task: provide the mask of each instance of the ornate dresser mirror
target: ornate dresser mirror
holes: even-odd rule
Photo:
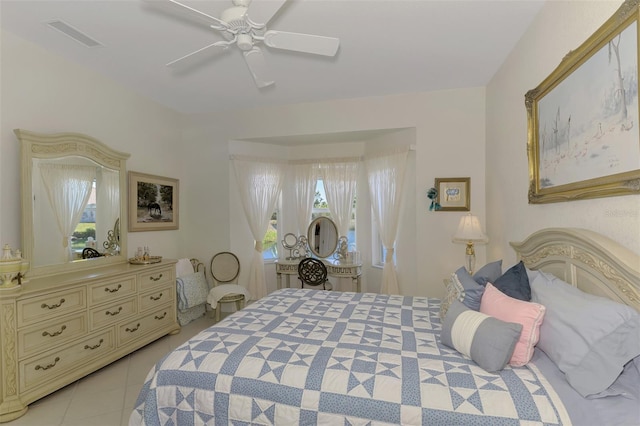
[[[126,161],[130,154],[119,152],[88,136],[76,133],[40,134],[18,129],[15,133],[21,143],[22,177],[21,181],[22,201],[22,239],[23,257],[31,262],[31,269],[28,276],[38,276],[89,268],[105,264],[126,262],[126,232],[120,233],[122,226],[126,231]],[[80,222],[88,222],[85,232],[96,235],[84,236],[82,247],[74,247],[76,227]],[[84,246],[97,249],[101,256],[83,260],[81,254]]]
[[[318,258],[324,259],[332,255],[335,251],[338,244],[338,233],[336,225],[330,218],[322,216],[313,220],[309,226],[307,238],[310,251]]]

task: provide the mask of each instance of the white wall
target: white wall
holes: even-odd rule
[[[230,140],[363,131],[382,129],[415,128],[415,156],[416,169],[414,182],[410,182],[416,196],[408,201],[413,208],[414,223],[403,223],[403,229],[412,229],[415,236],[415,248],[408,249],[404,261],[415,265],[415,279],[405,279],[400,284],[403,294],[439,296],[443,294],[442,278],[463,264],[464,247],[450,242],[462,212],[429,212],[426,191],[433,186],[435,177],[471,177],[472,187],[471,208],[484,224],[485,210],[484,160],[485,154],[485,88],[472,88],[437,92],[333,101],[292,105],[187,117],[184,123],[186,129],[184,142],[189,146],[199,150],[199,158],[195,158],[186,172],[189,178],[206,174],[201,168],[229,172],[228,157],[221,155]],[[208,256],[223,247],[251,247],[251,241],[233,230],[244,228],[244,219],[232,195],[226,199],[217,187],[214,202],[213,195],[203,194],[207,199],[200,205],[206,207],[227,203],[230,209],[228,226],[232,230],[224,229],[223,222],[208,225],[203,223],[204,229],[190,230],[188,237],[194,239],[203,234],[217,234],[216,240],[210,241]],[[482,265],[485,259],[484,248],[478,248],[478,263]],[[267,274],[275,280],[275,272],[267,267]]]
[[[515,262],[515,256],[509,245],[508,241],[520,241],[532,232],[545,227],[577,227],[590,229],[610,237],[640,255],[640,196],[636,195],[548,204],[529,205],[527,197],[528,185],[528,162],[526,153],[527,135],[527,123],[524,96],[527,91],[536,87],[553,71],[568,52],[578,47],[610,17],[621,4],[617,1],[548,1],[487,88],[487,163],[487,220],[488,232],[492,240],[490,247],[491,258],[505,258],[505,267]]]
[[[0,116],[0,196],[3,206],[0,221],[0,242],[9,244],[15,248],[21,247],[20,170],[20,147],[12,129],[19,128],[44,133],[67,132],[83,133],[98,139],[116,150],[131,153],[127,165],[129,170],[182,179],[183,162],[189,159],[179,155],[181,138],[180,115],[134,93],[99,75],[69,62],[9,33],[1,32],[2,60],[1,64],[2,112]],[[128,233],[128,256],[132,255],[137,246],[149,245],[153,254],[176,257],[182,254],[180,235],[184,226],[178,231]]]

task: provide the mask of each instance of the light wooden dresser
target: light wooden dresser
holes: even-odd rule
[[[158,264],[145,265],[115,264],[85,271],[79,271],[32,279],[17,289],[0,291],[0,422],[10,421],[25,414],[28,404],[75,381],[92,372],[167,334],[177,333],[180,329],[176,316],[175,260],[164,260]]]

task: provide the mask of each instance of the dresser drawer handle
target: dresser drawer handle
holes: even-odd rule
[[[101,346],[104,341],[103,339],[100,339],[98,344],[94,345],[85,345],[84,347],[85,351],[87,349],[93,350],[96,349]]]
[[[45,303],[44,302],[41,306],[42,309],[47,308],[51,310],[51,309],[55,309],[61,306],[65,301],[65,300],[63,297],[58,304],[48,305]]]
[[[157,315],[153,317],[157,320],[161,320],[165,318],[167,314],[167,312],[164,312],[161,316],[157,316]]]
[[[120,306],[117,311],[105,311],[105,315],[110,316],[114,316],[119,314],[122,310],[123,309],[122,306]]]
[[[60,330],[52,333],[48,332],[49,331],[44,331],[42,334],[43,337],[47,336],[54,337],[55,337],[61,334],[67,328],[66,325],[63,325]]]
[[[125,331],[130,332],[134,332],[138,330],[141,324],[139,322],[136,327],[132,328],[128,328],[128,326],[125,330]]]
[[[35,370],[47,370],[55,366],[60,359],[59,357],[56,357],[53,363],[45,366],[37,365],[35,368]]]
[[[107,287],[105,287],[105,292],[114,293],[118,291],[118,290],[122,288],[122,286],[123,285],[119,284],[118,285],[115,289],[111,289]]]
[[[150,296],[150,299],[154,301],[160,300],[162,298],[163,294],[164,293],[160,293],[157,297],[153,296]]]
[[[161,279],[163,276],[163,275],[161,272],[157,278],[156,278],[152,276],[149,277],[149,279],[153,281],[157,281]]]

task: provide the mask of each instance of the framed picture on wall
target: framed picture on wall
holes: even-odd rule
[[[129,186],[129,232],[142,231],[169,230],[179,229],[179,181],[175,179],[130,171],[128,172]]]
[[[638,19],[640,8],[637,1],[626,1],[599,29],[580,46],[566,55],[558,67],[537,87],[526,94],[525,99],[528,119],[529,203],[545,203],[640,193],[640,124],[638,90]]]
[[[470,177],[460,177],[458,178],[435,178],[435,186],[438,195],[436,201],[441,207],[436,211],[470,211]]]

